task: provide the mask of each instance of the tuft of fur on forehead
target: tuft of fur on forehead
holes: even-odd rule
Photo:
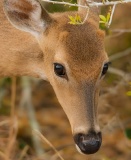
[[[88,63],[91,61],[96,59],[100,57],[100,55],[104,50],[104,32],[99,29],[97,23],[89,17],[87,21],[83,24],[77,25],[73,25],[68,23],[69,21],[67,14],[65,15],[65,19],[63,18],[59,24],[58,29],[61,30],[59,37],[60,44],[62,44],[67,55],[68,56],[72,59],[73,57],[74,61],[83,61],[83,63],[88,61]],[[63,23],[65,25],[60,25]],[[62,22],[65,21],[64,23]]]

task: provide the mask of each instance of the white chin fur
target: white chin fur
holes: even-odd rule
[[[83,152],[82,153],[80,149],[77,145],[76,143],[76,148],[78,151],[80,153],[84,155],[85,155]]]

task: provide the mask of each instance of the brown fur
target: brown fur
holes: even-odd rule
[[[8,21],[3,11],[3,0],[1,0],[0,3],[0,23],[1,21],[0,28],[0,73],[0,77],[7,76],[19,76],[26,75],[31,76],[38,77],[40,76],[31,69],[35,68],[37,66],[41,68],[42,68],[42,59],[43,55],[42,52],[39,47],[36,40],[29,34],[18,30],[19,29],[15,29]]]
[[[17,14],[13,16],[9,13],[14,10],[5,5],[6,14],[12,23],[22,29],[22,25],[24,27],[26,26],[30,32],[35,31],[38,33],[37,38],[39,44],[43,52],[41,52],[35,40],[29,35],[15,29],[9,24],[5,17],[3,11],[0,15],[2,14],[2,26],[0,26],[0,44],[2,44],[2,47],[0,47],[0,56],[2,57],[0,61],[0,76],[13,76],[11,75],[19,76],[26,75],[45,78],[46,77],[53,87],[57,96],[59,101],[68,117],[70,122],[73,134],[81,133],[86,134],[91,130],[98,132],[100,131],[97,120],[97,107],[99,91],[99,84],[101,80],[101,75],[103,64],[108,61],[107,55],[104,49],[104,36],[103,32],[99,30],[98,14],[97,16],[95,11],[94,13],[91,11],[85,23],[78,25],[73,25],[69,24],[69,20],[68,16],[70,15],[74,16],[78,13],[81,17],[83,21],[85,16],[85,11],[80,10],[80,12],[71,12],[48,14],[43,8],[42,12],[37,0],[36,1],[30,0],[30,3],[35,2],[37,7],[35,9],[35,13],[40,13],[36,16],[38,17],[37,21],[30,13],[33,9],[27,2],[27,8],[25,3],[28,0],[17,0],[17,3],[21,2],[26,7],[21,7],[21,5],[16,5],[15,3],[16,10],[20,11],[20,14],[24,14],[24,16]],[[54,72],[53,63],[60,63],[64,65],[66,70],[67,75],[68,79],[58,77]],[[45,30],[38,24],[42,24],[41,21],[44,21],[45,25]],[[4,0],[10,2],[16,2],[16,0]],[[2,2],[0,2],[0,13],[2,9]]]

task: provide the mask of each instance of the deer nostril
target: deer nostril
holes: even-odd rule
[[[90,133],[86,135],[84,134],[78,134],[74,136],[74,140],[77,145],[81,151],[82,153],[87,154],[92,154],[98,151],[101,145],[102,139],[101,133],[90,132]]]

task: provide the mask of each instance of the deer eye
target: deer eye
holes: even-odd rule
[[[107,71],[109,66],[109,62],[107,63],[105,63],[103,67],[102,74],[102,76],[106,74]]]
[[[58,63],[54,63],[54,71],[56,75],[60,77],[64,77],[66,75],[66,71],[64,66]]]

